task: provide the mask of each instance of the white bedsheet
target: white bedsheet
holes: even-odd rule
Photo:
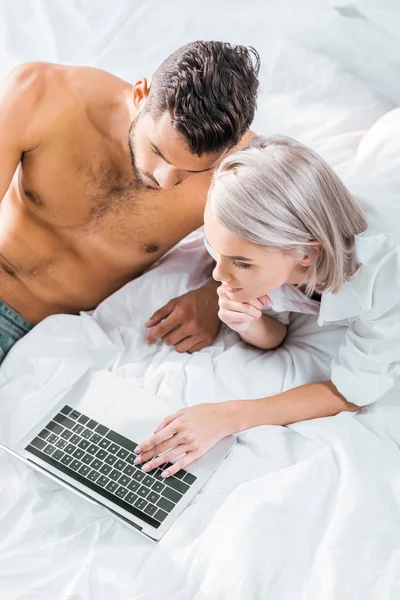
[[[139,537],[135,532],[115,522],[103,509],[90,504],[0,452],[0,600],[171,600],[398,600],[400,594],[400,410],[396,397],[355,415],[344,414],[282,428],[266,426],[244,433],[222,466],[158,545]],[[400,99],[399,15],[395,13],[396,0],[282,1],[278,10],[274,2],[110,1],[0,1],[0,74],[25,59],[94,64],[131,80],[150,73],[168,53],[189,39],[215,38],[255,45],[263,58],[262,89],[255,129],[263,133],[284,132],[312,144],[334,165],[353,191],[398,211],[400,184],[400,114],[394,110]],[[112,369],[122,377],[136,378],[145,388],[186,405],[227,399],[257,397],[328,376],[330,359],[344,332],[337,328],[318,329],[313,316],[294,317],[286,346],[271,354],[244,346],[233,332],[223,328],[214,346],[194,355],[182,355],[160,344],[150,347],[145,344],[143,323],[162,303],[202,283],[207,259],[197,232],[174,249],[151,270],[109,298],[91,315],[50,317],[16,345],[0,369],[0,439],[10,443],[34,416],[36,406],[50,406],[90,366]]]

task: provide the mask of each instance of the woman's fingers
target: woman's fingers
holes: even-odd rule
[[[142,467],[142,471],[147,472],[153,470],[161,465],[165,463],[170,462],[188,451],[189,451],[189,447],[185,445],[179,445],[177,447],[165,452],[160,456],[158,456],[148,462]]]

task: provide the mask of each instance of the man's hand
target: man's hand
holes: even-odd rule
[[[218,297],[216,292],[218,285],[215,281],[210,281],[202,287],[174,299],[154,313],[152,317],[144,325],[148,328],[153,328],[145,338],[150,345],[161,338],[166,345],[175,345],[177,352],[194,352],[202,349],[212,344],[217,336],[221,325],[218,315]]]

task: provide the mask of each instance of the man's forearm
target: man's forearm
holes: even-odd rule
[[[286,336],[287,330],[287,326],[283,324],[279,321],[267,315],[263,315],[260,319],[255,320],[247,331],[239,332],[242,339],[246,342],[262,349],[271,349],[275,348],[281,344]]]
[[[307,384],[270,397],[253,400],[241,400],[229,402],[227,407],[228,417],[231,423],[232,434],[254,427],[267,424],[274,425],[286,425],[300,421],[322,417],[332,416],[344,411],[356,412],[360,407],[346,401],[331,382],[326,382]]]

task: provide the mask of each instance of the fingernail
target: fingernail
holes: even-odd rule
[[[141,454],[141,450],[140,446],[137,446],[134,451],[136,455],[137,454]]]
[[[150,340],[147,338],[145,338],[146,345],[147,344],[151,344]]]
[[[144,325],[146,328],[150,326],[151,322],[150,320],[146,322],[145,321]]]
[[[164,471],[161,474],[162,477],[165,478],[169,476],[170,474],[168,470]]]
[[[140,465],[142,463],[142,459],[140,456],[138,457],[134,460],[134,464],[136,465]]]
[[[146,472],[150,470],[150,466],[149,464],[145,464],[142,468],[142,471]]]

